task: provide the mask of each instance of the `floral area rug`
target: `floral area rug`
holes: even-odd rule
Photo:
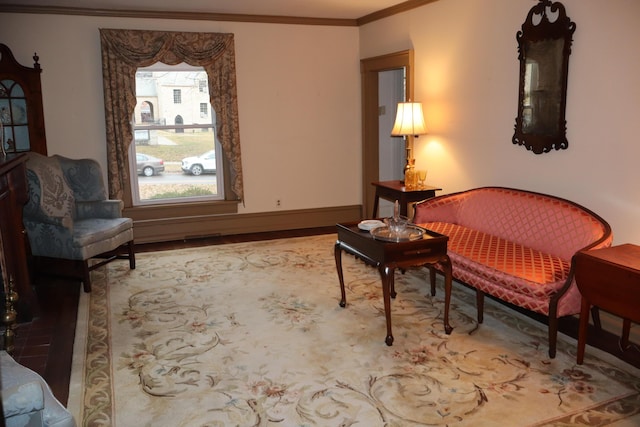
[[[347,307],[339,307],[340,294],[334,259],[334,235],[317,236],[137,254],[137,270],[129,270],[127,262],[116,261],[96,271],[92,294],[83,296],[76,341],[69,405],[81,426],[360,426],[367,427],[450,426],[637,425],[640,408],[640,371],[589,347],[583,365],[575,365],[576,342],[561,335],[556,359],[548,359],[547,328],[491,300],[486,301],[484,323],[475,331],[475,295],[455,282],[451,311],[452,335],[443,334],[443,290],[441,282],[435,297],[429,295],[426,269],[396,272],[397,299],[392,300],[393,346],[384,345],[386,331],[380,279],[377,270],[346,254],[342,256],[347,292]]]

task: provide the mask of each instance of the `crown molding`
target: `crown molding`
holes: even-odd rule
[[[360,26],[385,18],[429,4],[439,0],[409,0],[398,4],[364,16],[357,19],[356,21],[358,26]]]
[[[0,13],[19,13],[42,14],[109,17],[155,19],[201,20],[210,21],[223,21],[303,25],[342,26],[359,26],[422,6],[439,0],[409,0],[399,4],[364,16],[357,19],[322,18],[298,17],[267,15],[232,14],[216,13],[168,11],[158,11],[127,9],[101,9],[68,7],[10,4],[0,5]]]
[[[190,12],[170,11],[159,11],[124,9],[101,9],[70,7],[7,4],[9,5],[0,5],[0,13],[20,13],[89,16],[131,18],[154,19],[167,19],[246,22],[303,25],[342,26],[357,26],[357,19],[320,18],[296,17],[269,15],[229,14],[219,13]]]

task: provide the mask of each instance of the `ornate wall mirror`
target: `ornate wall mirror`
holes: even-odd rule
[[[523,146],[537,154],[548,152],[552,149],[566,149],[568,146],[565,115],[568,67],[568,61],[571,50],[572,36],[577,26],[567,16],[564,6],[559,2],[548,0],[542,0],[529,11],[526,19],[517,35],[520,66],[518,112],[512,142]]]

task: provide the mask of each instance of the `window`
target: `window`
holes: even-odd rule
[[[142,122],[151,123],[154,121],[153,110],[152,106],[149,102],[145,101],[143,101],[140,108],[141,112],[141,120]]]
[[[179,237],[186,235],[201,235],[205,218],[237,212],[238,203],[244,200],[243,180],[238,119],[235,61],[234,35],[229,33],[175,32],[100,28],[100,33],[103,67],[105,117],[107,140],[107,172],[109,197],[123,200],[127,215],[136,220],[143,220],[138,230],[139,235],[154,236],[154,240]],[[153,128],[173,124],[176,115],[184,115],[183,137],[187,137],[194,129],[207,127],[211,130],[211,123],[217,123],[215,138],[216,159],[223,167],[224,177],[216,175],[221,189],[219,193],[224,200],[199,201],[195,203],[184,203],[182,199],[164,199],[167,203],[160,203],[156,206],[134,206],[132,190],[137,183],[136,173],[130,173],[134,166],[132,149],[137,133],[140,140],[148,139],[151,146],[154,142]],[[210,117],[193,126],[190,121],[193,113],[166,114],[161,107],[149,100],[154,118],[153,125],[142,126],[141,116],[136,110],[141,103],[137,93],[136,74],[144,64],[174,61],[176,57],[181,57],[190,64],[203,67],[206,72],[200,79],[207,81],[207,92],[217,94],[212,99],[208,93],[207,98],[211,104]],[[199,114],[199,105],[195,105],[195,113]],[[142,132],[136,130],[149,130],[149,136]],[[199,218],[195,220],[185,222],[185,218]],[[177,107],[170,98],[171,107]],[[135,116],[135,126],[130,125]],[[131,165],[127,169],[121,165]]]
[[[173,92],[173,98],[174,104],[181,104],[182,102],[182,98],[181,89],[174,89]]]
[[[207,86],[207,80],[200,80],[199,83],[199,91],[203,93],[208,93]]]
[[[134,114],[134,141],[131,145],[129,159],[136,158],[135,170],[131,167],[131,191],[134,205],[141,205],[203,200],[223,200],[224,192],[221,156],[215,155],[222,150],[215,133],[215,122],[210,118],[204,123],[201,118],[208,118],[209,106],[208,93],[200,92],[200,82],[206,80],[207,74],[203,68],[180,64],[173,66],[157,63],[150,67],[139,68],[136,74],[136,110]],[[158,116],[153,120],[148,120],[154,109]],[[175,103],[177,93],[181,102]]]

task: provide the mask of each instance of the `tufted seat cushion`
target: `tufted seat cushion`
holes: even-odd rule
[[[570,268],[569,262],[558,257],[493,235],[460,225],[442,222],[431,222],[421,225],[436,232],[449,236],[449,254],[453,262],[461,268],[511,290],[517,293],[529,295],[538,298],[548,298],[560,289],[567,279]]]
[[[95,218],[76,221],[74,229],[74,240],[70,245],[62,247],[59,257],[69,259],[84,260],[108,251],[115,247],[125,244],[133,239],[133,223],[132,219],[123,217],[111,219]]]

